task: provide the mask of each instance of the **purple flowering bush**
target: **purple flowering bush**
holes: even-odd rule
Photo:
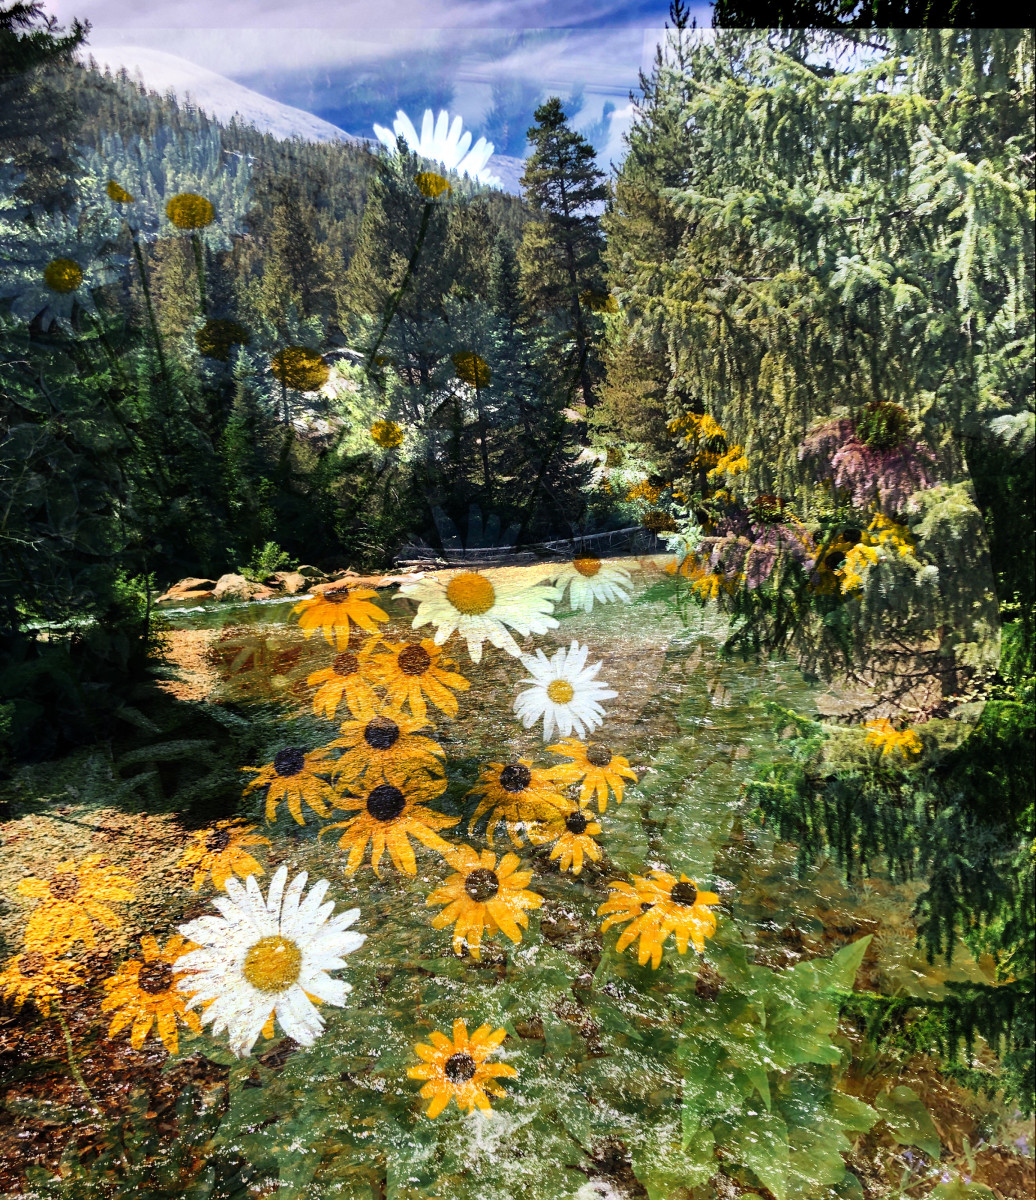
[[[902,410],[896,405],[879,402],[867,406],[860,418],[840,418],[824,424],[806,437],[799,448],[798,460],[814,464],[819,479],[829,481],[836,489],[848,492],[852,505],[860,510],[873,506],[892,517],[901,512],[909,496],[916,491],[932,487],[936,481],[934,472],[935,456],[927,447],[906,436],[907,422],[881,410]]]

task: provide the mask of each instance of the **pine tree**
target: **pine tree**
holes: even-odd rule
[[[586,407],[594,403],[594,390],[591,333],[582,298],[585,293],[599,294],[602,288],[601,267],[602,236],[598,209],[608,197],[602,174],[596,165],[594,148],[570,128],[560,100],[554,96],[537,109],[527,135],[534,148],[521,180],[526,199],[539,213],[524,231],[519,254],[523,300],[530,313],[560,316],[575,345],[575,375]]]

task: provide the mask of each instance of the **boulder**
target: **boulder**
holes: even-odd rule
[[[243,576],[231,573],[221,576],[214,587],[213,598],[219,601],[247,601],[265,599],[276,595],[277,591],[260,583],[247,580]]]
[[[289,595],[295,595],[307,589],[310,585],[310,580],[300,572],[283,572],[279,571],[272,574],[265,582],[269,585]]]
[[[295,573],[302,575],[308,580],[313,581],[321,581],[327,578],[326,573],[311,565],[304,564],[297,567]]]
[[[171,586],[167,591],[154,600],[154,604],[197,602],[212,598],[217,581],[202,578],[188,577]]]

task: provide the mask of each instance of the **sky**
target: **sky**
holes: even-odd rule
[[[400,107],[418,122],[426,106],[461,114],[466,128],[493,141],[497,154],[524,156],[526,132],[536,105],[550,95],[561,96],[573,125],[595,145],[602,167],[622,157],[622,137],[632,116],[628,93],[637,88],[638,71],[649,68],[668,16],[668,0],[283,0],[275,4],[267,0],[139,0],[131,9],[125,0],[47,0],[46,9],[65,24],[76,16],[91,23],[89,46],[101,59],[104,47],[139,45],[177,55],[282,102],[306,110],[356,135],[372,137],[374,121],[389,127]],[[712,24],[709,4],[690,5],[700,27]]]

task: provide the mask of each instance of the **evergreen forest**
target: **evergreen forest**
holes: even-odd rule
[[[772,5],[761,29],[723,0],[708,31],[676,0],[650,69],[641,73],[623,159],[606,172],[561,97],[531,106],[520,195],[508,193],[397,143],[283,140],[98,67],[83,22],[60,27],[38,0],[0,0],[0,1196],[22,1197],[642,1200],[1019,1199],[1033,1190],[1036,660],[1033,30],[967,28],[968,5]]]

